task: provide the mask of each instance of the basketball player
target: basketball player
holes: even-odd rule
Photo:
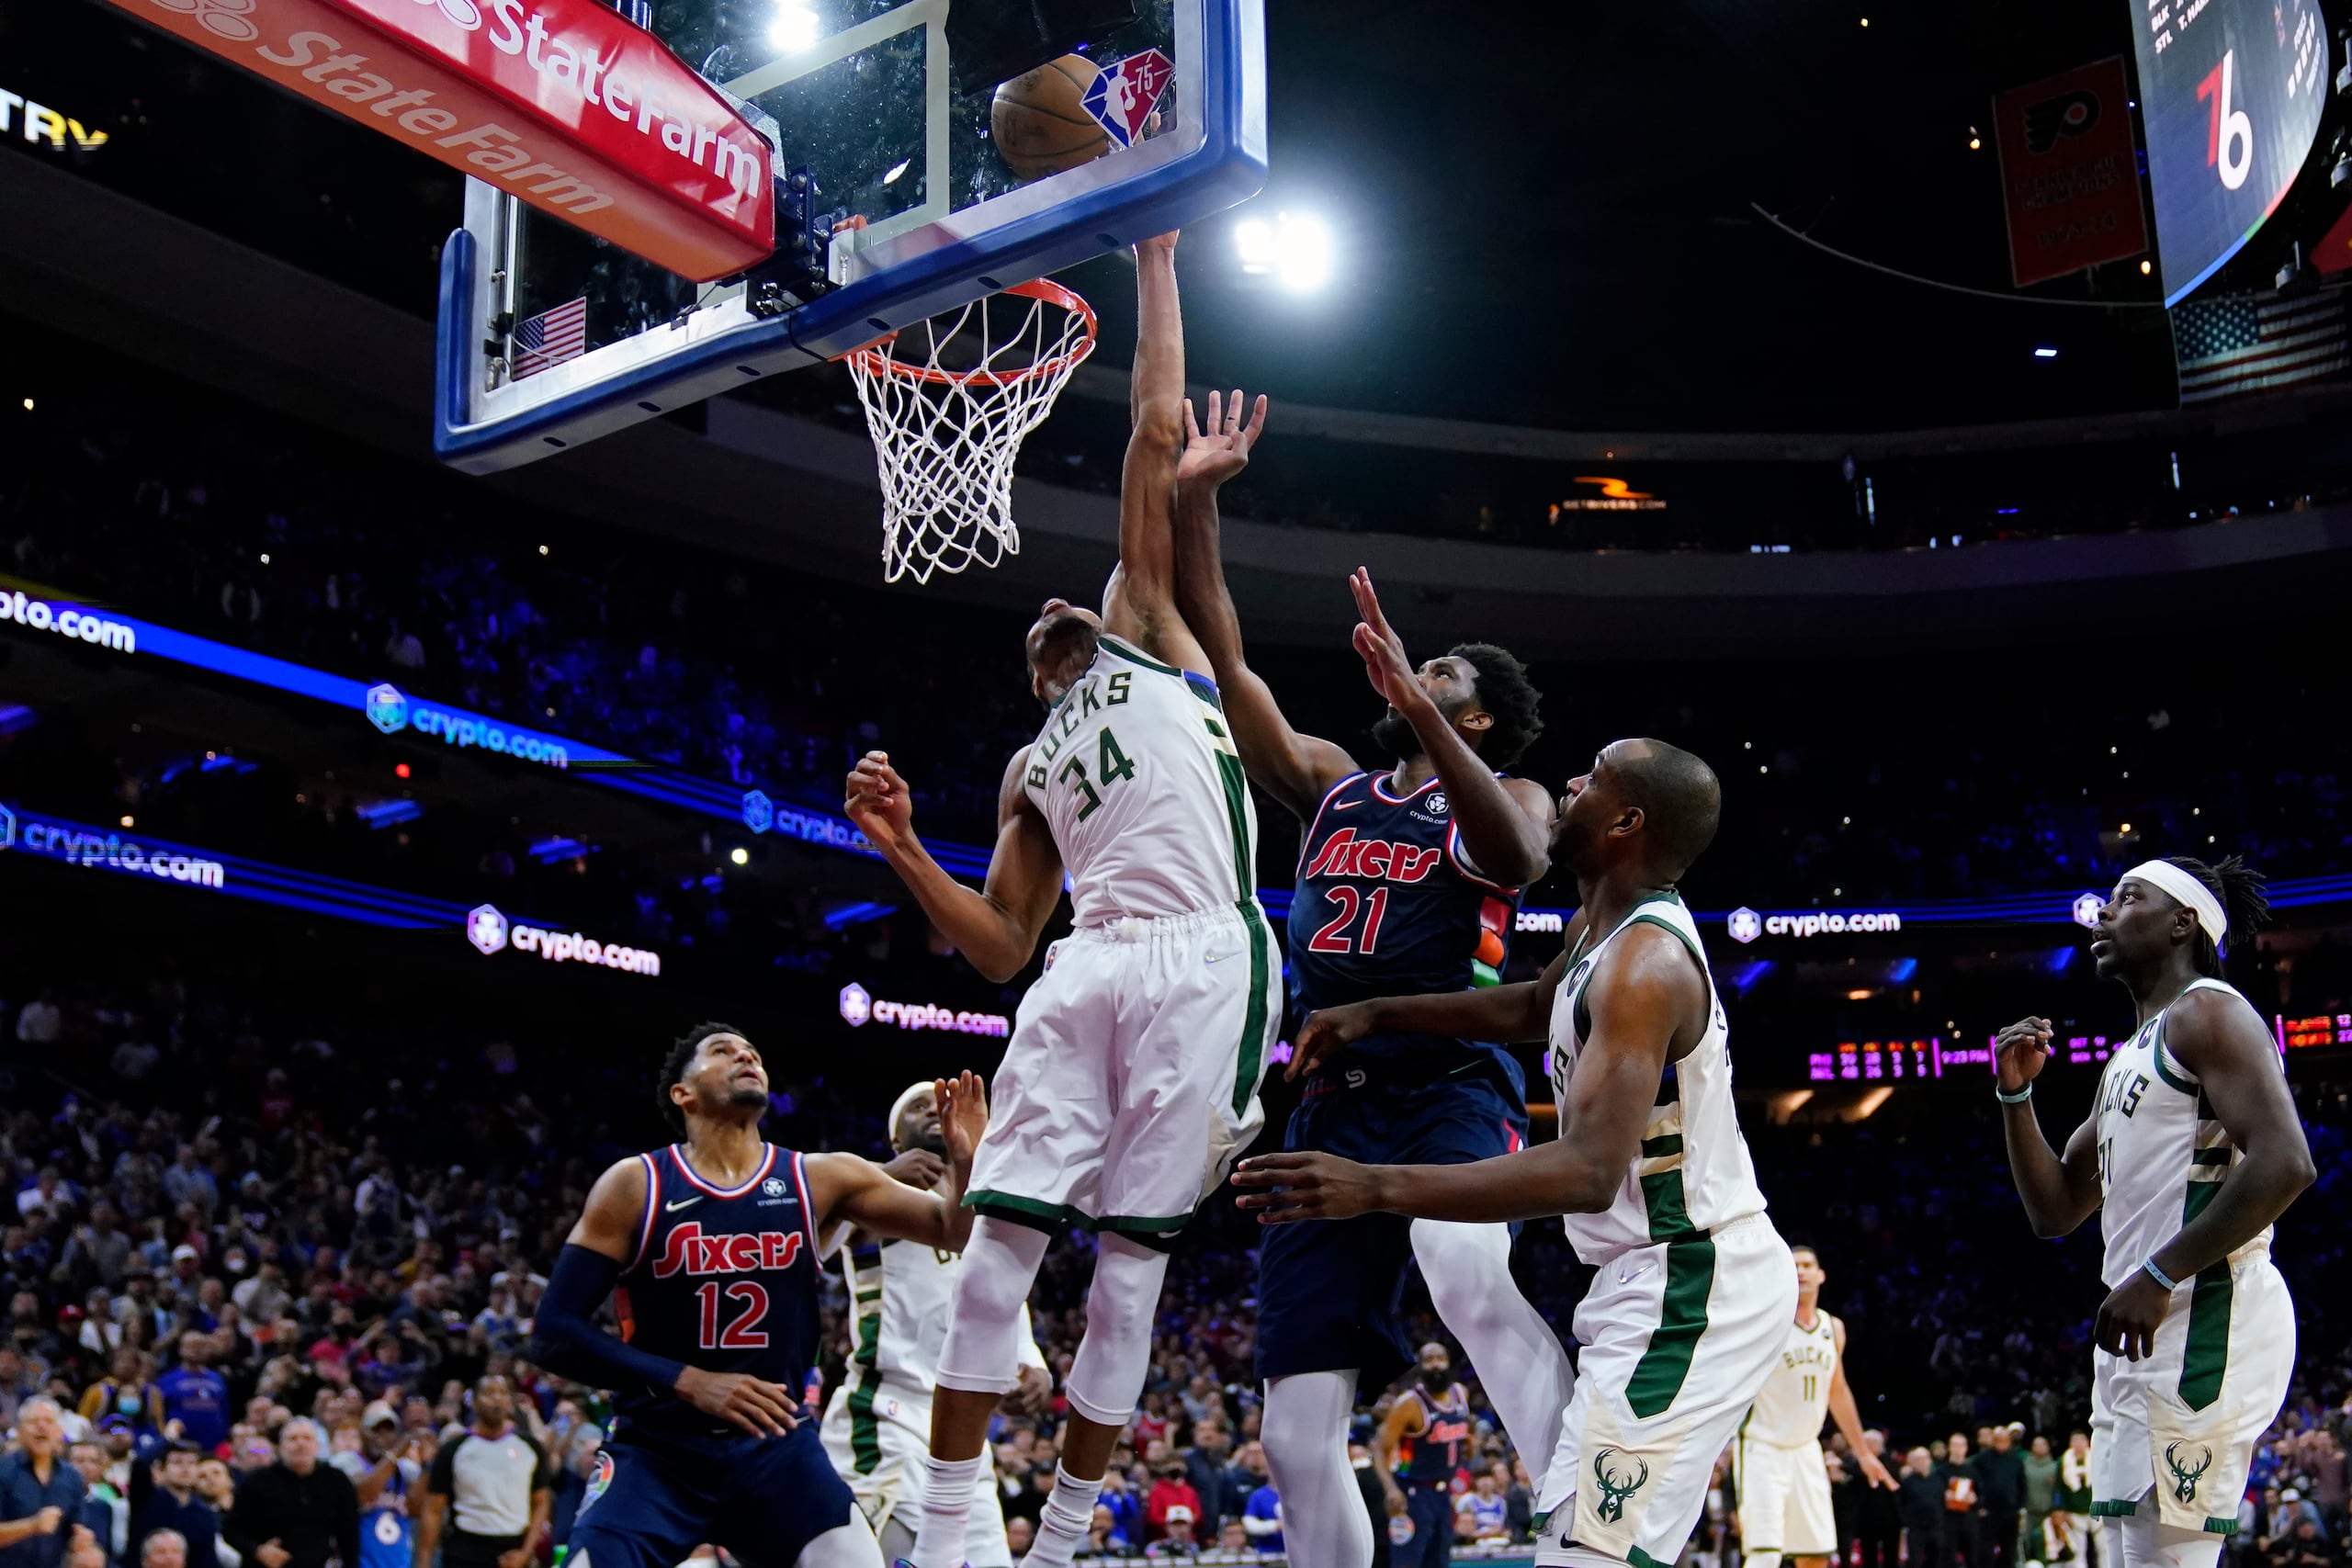
[[[1793,1247],[1798,1303],[1785,1342],[1733,1446],[1734,1477],[1744,1563],[1749,1568],[1780,1568],[1782,1556],[1795,1559],[1801,1568],[1825,1568],[1837,1551],[1838,1537],[1826,1461],[1818,1439],[1826,1414],[1836,1421],[1867,1484],[1895,1490],[1894,1479],[1871,1450],[1843,1368],[1846,1325],[1819,1308],[1819,1292],[1826,1277],[1814,1248]]]
[[[868,753],[849,779],[846,809],[947,939],[986,976],[1004,982],[1028,963],[1069,875],[1075,930],[1047,951],[1045,973],[1024,997],[995,1088],[999,1106],[965,1201],[980,1214],[956,1282],[953,1314],[940,1359],[922,1515],[910,1561],[922,1568],[960,1568],[990,1411],[1015,1382],[1018,1314],[1053,1231],[1078,1224],[1098,1236],[1085,1334],[1064,1387],[1072,1412],[1054,1486],[1027,1560],[1032,1568],[1065,1568],[1086,1532],[1113,1445],[1140,1397],[1168,1247],[1262,1122],[1256,1093],[1279,1017],[1278,970],[1254,890],[1254,813],[1206,660],[1173,603],[1171,515],[1184,434],[1182,338],[1170,235],[1138,247],[1139,330],[1134,378],[1134,426],[1122,481],[1121,556],[1097,615],[1052,599],[1026,636],[1033,692],[1052,710],[1035,742],[1014,754],[1002,781],[998,840],[982,889],[966,888],[939,869],[912,830],[910,790],[882,752]]]
[[[2285,1283],[2268,1258],[2273,1223],[2316,1174],[2271,1033],[2250,1004],[2220,978],[2222,947],[2249,938],[2268,914],[2259,878],[2234,855],[2215,865],[2179,856],[2144,863],[2125,873],[2099,913],[2089,944],[2098,975],[2122,982],[2136,1005],[2138,1031],[2109,1058],[2092,1110],[2059,1156],[2045,1141],[2030,1101],[2053,1034],[2048,1019],[2028,1018],[2000,1032],[1996,1077],[2012,1175],[2037,1235],[2065,1235],[2098,1209],[2102,1219],[2106,1298],[2096,1314],[2091,1459],[2094,1516],[2115,1519],[2124,1568],[2213,1568],[2223,1535],[2233,1532],[2255,1442],[2280,1410],[2295,1358],[2296,1319]]]
[[[1396,1398],[1375,1437],[1374,1473],[1380,1483],[1389,1518],[1410,1520],[1411,1534],[1391,1547],[1393,1568],[1446,1568],[1450,1562],[1455,1512],[1452,1487],[1471,1437],[1471,1415],[1466,1389],[1453,1378],[1450,1355],[1444,1344],[1430,1341],[1420,1348],[1416,1381]]]
[[[537,1311],[528,1359],[560,1375],[614,1392],[617,1415],[575,1523],[568,1562],[582,1568],[672,1568],[704,1542],[716,1542],[752,1568],[879,1568],[876,1540],[797,1402],[819,1352],[819,1235],[842,1220],[879,1235],[953,1251],[964,1245],[971,1222],[958,1202],[987,1115],[984,1091],[973,1075],[938,1084],[951,1176],[944,1194],[915,1190],[854,1154],[787,1152],[761,1139],[769,1083],[758,1052],[731,1026],[705,1022],[671,1047],[657,1088],[683,1142],[612,1165],[597,1180],[559,1258]],[[593,1321],[610,1295],[622,1328],[615,1337]]]
[[[1300,1031],[1301,1043],[1320,1051],[1384,1031],[1413,1029],[1501,1042],[1548,1038],[1560,1127],[1557,1140],[1467,1165],[1368,1166],[1309,1151],[1254,1156],[1235,1174],[1244,1205],[1272,1224],[1379,1212],[1488,1224],[1560,1213],[1578,1257],[1599,1269],[1572,1321],[1582,1355],[1553,1460],[1536,1496],[1538,1563],[1654,1568],[1675,1562],[1702,1511],[1713,1467],[1778,1359],[1797,1298],[1794,1262],[1768,1219],[1733,1106],[1725,1018],[1695,926],[1675,886],[1715,833],[1720,784],[1703,761],[1662,741],[1632,739],[1604,748],[1590,773],[1568,783],[1550,851],[1575,875],[1581,901],[1566,952],[1533,983],[1361,1002],[1315,1014]]]
[[[1351,581],[1362,618],[1353,636],[1373,688],[1389,706],[1372,732],[1395,763],[1368,773],[1340,746],[1292,730],[1265,682],[1249,668],[1221,568],[1216,490],[1244,468],[1266,417],[1262,397],[1247,421],[1240,393],[1211,396],[1205,429],[1193,431],[1178,495],[1179,603],[1214,662],[1242,761],[1258,787],[1288,807],[1306,827],[1286,946],[1295,1000],[1302,1013],[1396,990],[1456,991],[1497,982],[1524,886],[1545,873],[1554,805],[1538,784],[1498,775],[1539,732],[1538,694],[1515,658],[1488,643],[1464,644],[1415,671],[1363,572]],[[1271,1231],[1261,1247],[1258,1369],[1267,1382],[1262,1440],[1284,1510],[1284,1546],[1301,1568],[1365,1568],[1374,1546],[1347,1455],[1348,1425],[1359,1386],[1384,1387],[1411,1362],[1399,1309],[1407,1268],[1417,1258],[1438,1313],[1463,1347],[1515,1445],[1530,1456],[1550,1453],[1574,1377],[1555,1337],[1511,1279],[1509,1229],[1376,1214]],[[1521,1148],[1526,1130],[1522,1070],[1492,1034],[1397,1027],[1353,1040],[1343,1056],[1304,1039],[1288,1076],[1307,1080],[1283,1144],[1378,1162],[1464,1163]]]
[[[841,1254],[850,1298],[849,1376],[834,1392],[820,1429],[827,1453],[880,1540],[885,1560],[902,1558],[911,1548],[930,1432],[936,1369],[947,1325],[958,1254],[852,1231]],[[936,1155],[937,1190],[946,1184],[944,1134],[933,1084],[924,1080],[908,1088],[891,1109],[891,1145],[902,1159],[910,1154]],[[971,1568],[1012,1568],[1013,1557],[1005,1537],[1001,1498],[992,1467],[981,1467],[967,1552]],[[1023,1306],[1016,1327],[1020,1385],[1012,1403],[1034,1414],[1050,1393],[1051,1380]]]

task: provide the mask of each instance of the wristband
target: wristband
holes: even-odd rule
[[[1996,1084],[1996,1098],[2001,1103],[2012,1105],[2025,1103],[2033,1097],[2033,1085],[2030,1080],[2014,1095],[2001,1091]]]
[[[2158,1267],[2152,1256],[2142,1264],[2142,1270],[2168,1292],[2178,1289],[2177,1283],[2164,1273]]]

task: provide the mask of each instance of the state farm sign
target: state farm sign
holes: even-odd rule
[[[709,281],[765,260],[775,249],[771,148],[714,88],[651,36],[595,0],[111,0],[128,13],[695,281]]]

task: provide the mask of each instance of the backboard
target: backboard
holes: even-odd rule
[[[1135,0],[1136,19],[1082,47],[1100,75],[1087,105],[1105,131],[1102,156],[1025,182],[999,152],[992,137],[993,83],[958,93],[948,41],[948,0],[656,0],[650,28],[774,141],[780,188],[776,264],[697,286],[470,179],[464,220],[442,254],[435,447],[445,460],[473,473],[515,467],[763,376],[820,363],[904,325],[1218,211],[1256,193],[1265,175],[1266,113],[1261,0]]]

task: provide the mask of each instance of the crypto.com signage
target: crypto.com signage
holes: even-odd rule
[[[775,248],[775,200],[769,145],[713,88],[654,38],[594,0],[112,0],[120,10],[690,279],[707,282],[767,259]]]

